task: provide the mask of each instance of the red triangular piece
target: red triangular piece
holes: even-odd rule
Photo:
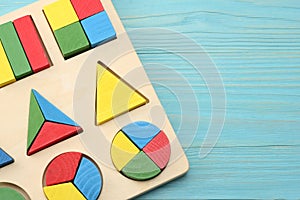
[[[78,134],[78,133],[82,131],[83,130],[79,127],[62,124],[55,123],[51,122],[45,122],[42,127],[34,141],[28,151],[27,155],[31,155],[35,153],[62,141],[71,137]]]
[[[55,158],[51,162],[48,166],[45,175],[45,180],[46,186],[49,186],[63,183],[72,182],[75,177],[82,155],[81,153],[73,152],[69,152],[60,155]]]

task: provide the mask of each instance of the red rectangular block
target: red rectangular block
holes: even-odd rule
[[[80,20],[82,20],[98,13],[104,11],[104,10],[103,6],[100,0],[71,0],[71,2],[74,8],[79,19]]]
[[[39,35],[31,16],[28,15],[15,20],[13,23],[17,32],[22,45],[32,69],[35,73],[50,67],[50,62],[48,58],[42,42]]]

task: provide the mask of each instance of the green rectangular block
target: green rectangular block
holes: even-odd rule
[[[77,22],[57,30],[54,32],[57,42],[64,57],[66,59],[79,54],[83,52],[88,50],[90,47],[89,42],[81,25],[80,22]]]
[[[20,79],[32,74],[32,70],[28,61],[25,53],[16,31],[12,22],[7,22],[7,23],[0,25],[0,39],[2,43],[7,56],[13,71],[16,78],[16,79]]]

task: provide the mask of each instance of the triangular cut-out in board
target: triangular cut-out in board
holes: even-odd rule
[[[148,99],[121,78],[114,72],[101,62],[98,62],[97,69],[97,84],[96,107],[96,122],[98,126],[116,117],[139,107],[148,103],[149,101]]]
[[[8,154],[3,150],[0,148],[0,168],[1,168],[13,163],[14,161],[14,159]]]
[[[46,121],[49,121],[58,123],[65,124],[73,126],[79,126],[79,125],[66,115],[62,112],[56,107],[41,95],[35,90],[32,90],[32,92],[35,97]]]
[[[45,122],[28,150],[27,155],[31,155],[51,146],[69,138],[76,135],[83,130],[80,127],[50,122]]]

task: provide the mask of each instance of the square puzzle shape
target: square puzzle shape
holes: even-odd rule
[[[87,38],[79,22],[77,22],[72,24],[58,30],[54,32],[54,34],[58,43],[62,53],[65,58],[69,58],[85,51],[89,49],[90,46]]]
[[[78,21],[80,21],[79,20],[73,7],[70,1],[68,0],[59,0],[55,2],[44,7],[44,13],[53,31],[55,31],[69,25]]]
[[[102,4],[100,0],[71,0],[71,2],[76,12],[79,19],[80,20],[82,20],[98,13],[104,11],[104,9]]]
[[[116,33],[114,28],[106,12],[104,11],[99,13],[81,21],[81,23],[86,34],[92,47],[96,47],[96,46],[107,42],[112,40],[116,38]]]

